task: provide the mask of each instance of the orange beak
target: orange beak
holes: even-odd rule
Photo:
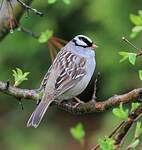
[[[92,46],[93,51],[94,50],[97,48],[98,48],[98,46],[94,44]]]

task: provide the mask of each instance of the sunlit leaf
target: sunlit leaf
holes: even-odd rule
[[[122,57],[120,60],[120,62],[122,62],[129,58],[128,52],[119,52],[119,55],[123,56]]]
[[[131,14],[130,17],[131,22],[135,25],[142,25],[142,21],[141,17],[137,15]]]
[[[126,61],[124,60],[129,59],[129,62],[134,65],[136,60],[136,53],[123,52],[119,52],[119,55],[123,56],[122,57],[120,61],[121,62]]]
[[[139,10],[138,13],[142,20],[142,10]]]
[[[128,112],[129,110],[128,109],[124,110],[123,105],[124,104],[120,103],[119,108],[113,108],[113,110],[112,111],[114,115],[121,119],[126,120],[128,117]]]
[[[139,72],[139,77],[141,81],[142,79],[142,70],[139,70],[138,74]]]
[[[53,33],[53,31],[51,30],[47,30],[43,32],[42,32],[39,38],[38,39],[39,43],[45,43],[52,37]]]
[[[131,111],[133,111],[138,108],[138,106],[141,104],[137,102],[133,102],[131,105]]]
[[[79,142],[83,140],[85,136],[85,133],[83,125],[80,123],[79,122],[76,126],[71,128],[70,131],[70,132],[74,139],[78,140]]]
[[[115,146],[114,145],[115,141],[111,138],[106,137],[102,139],[99,139],[99,143],[100,147],[101,150],[115,150]]]
[[[54,4],[57,0],[48,0],[49,5],[50,4]]]
[[[132,28],[132,32],[134,32],[138,33],[142,31],[142,26],[136,26]]]
[[[136,55],[138,54],[134,53],[130,53],[128,54],[129,58],[129,62],[133,65],[134,65],[136,60]]]
[[[140,141],[141,140],[137,139],[131,143],[128,147],[127,149],[134,149],[137,150],[135,148],[139,145]]]
[[[130,37],[130,38],[134,38],[140,33],[136,32],[131,32]]]
[[[70,4],[72,2],[69,0],[64,0],[62,1],[66,4]]]
[[[135,138],[138,138],[142,133],[142,127],[141,122],[138,121],[136,125],[135,136]]]
[[[11,70],[13,71],[14,83],[15,88],[16,87],[20,85],[23,81],[28,80],[27,75],[28,77],[29,72],[27,72],[23,73],[21,69],[17,68],[15,69],[17,70]]]

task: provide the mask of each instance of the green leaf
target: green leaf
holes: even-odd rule
[[[137,139],[135,141],[130,144],[127,148],[128,149],[134,149],[139,145],[140,141],[141,140]]]
[[[135,102],[134,101],[131,105],[131,111],[133,111],[137,109],[140,104],[141,103]]]
[[[14,83],[15,88],[16,87],[20,85],[23,81],[28,80],[27,76],[29,75],[29,72],[27,72],[23,73],[21,69],[17,68],[15,69],[17,70],[11,70],[13,71]]]
[[[142,70],[138,70],[140,71],[138,72],[140,80],[142,80]]]
[[[130,38],[134,38],[140,33],[136,32],[133,32],[130,34]]]
[[[72,2],[69,0],[63,0],[64,3],[68,5]]]
[[[136,55],[138,54],[134,53],[125,52],[121,51],[123,52],[119,52],[119,55],[123,56],[121,57],[123,58],[119,61],[121,62],[126,61],[124,60],[129,59],[129,62],[134,65],[136,60]]]
[[[42,32],[39,38],[38,39],[39,43],[45,43],[52,37],[53,33],[53,31],[51,30],[47,30],[43,32]]]
[[[131,14],[130,17],[131,22],[135,25],[142,25],[142,21],[141,17],[137,15]]]
[[[138,121],[136,125],[136,128],[134,137],[137,138],[142,134],[142,129],[141,122]]]
[[[100,149],[103,150],[115,150],[115,146],[114,145],[115,141],[113,139],[106,137],[102,139],[99,139],[99,142],[98,142],[100,146]]]
[[[53,4],[58,0],[48,0],[48,4]]]
[[[128,54],[129,58],[129,62],[133,65],[134,65],[136,60],[136,55],[138,54],[134,53],[130,53]]]
[[[138,13],[142,20],[142,10],[139,10]]]
[[[128,109],[124,110],[123,105],[124,104],[120,103],[119,108],[113,108],[112,112],[113,112],[114,115],[121,119],[126,120],[128,117]]]
[[[80,123],[79,122],[76,126],[71,128],[70,131],[70,132],[74,139],[75,139],[80,142],[84,139],[85,135],[85,133],[83,125]]]
[[[132,28],[132,32],[134,32],[138,33],[142,31],[142,26],[136,26]]]
[[[129,58],[129,55],[128,54],[130,53],[126,52],[125,52],[121,51],[123,52],[118,52],[118,54],[122,56],[122,59],[120,59],[120,62],[122,62]]]

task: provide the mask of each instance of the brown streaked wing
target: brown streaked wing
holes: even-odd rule
[[[86,73],[85,68],[86,63],[86,59],[83,57],[79,56],[75,54],[70,51],[64,50],[62,50],[62,51],[56,60],[54,64],[56,67],[56,63],[60,66],[61,72],[59,76],[56,81],[55,86],[55,92],[57,96],[61,95],[62,94],[74,86],[83,78]]]
[[[41,89],[45,89],[49,76],[49,75],[51,71],[52,65],[51,65],[49,69],[48,70],[48,71],[45,75],[41,83],[40,88]]]

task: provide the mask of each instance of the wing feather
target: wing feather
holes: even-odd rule
[[[55,85],[55,89],[56,93],[58,96],[62,94],[74,86],[83,78],[86,73],[85,69],[86,65],[86,59],[83,57],[77,55],[70,51],[64,50],[60,55],[53,65],[57,63],[59,66],[61,71],[56,81]]]
[[[62,94],[74,86],[84,77],[86,73],[85,69],[86,65],[86,60],[84,57],[77,55],[74,53],[68,50],[64,49],[62,49],[57,55],[52,65],[49,69],[44,78],[41,85],[42,86],[43,86],[45,90],[46,87],[48,88],[47,83],[49,84],[48,80],[52,80],[51,79],[54,73],[55,80],[56,79],[54,87],[55,95],[58,96]],[[47,88],[46,90],[49,91]]]

